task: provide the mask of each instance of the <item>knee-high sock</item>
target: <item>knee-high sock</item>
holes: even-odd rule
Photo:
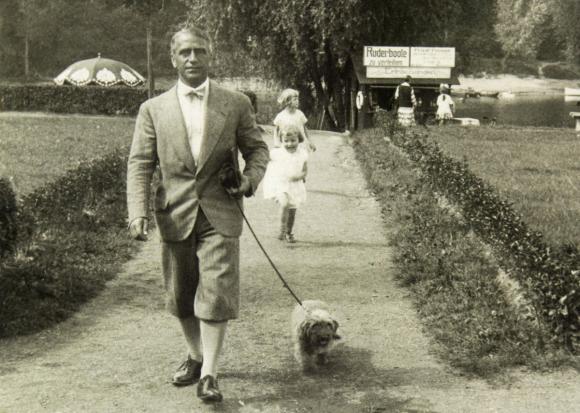
[[[202,350],[200,328],[200,321],[194,316],[184,318],[179,318],[183,333],[187,344],[189,355],[194,359],[201,362],[203,355]]]
[[[215,379],[217,376],[217,363],[222,350],[227,326],[227,322],[211,322],[200,320],[201,339],[203,344],[203,363],[201,373],[202,378],[208,375],[212,375]]]
[[[296,213],[296,208],[293,208],[288,210],[287,228],[287,232],[288,234],[292,234],[292,230],[294,225]]]
[[[289,214],[289,209],[286,207],[281,207],[280,210],[280,233],[286,234],[287,230],[287,226]]]

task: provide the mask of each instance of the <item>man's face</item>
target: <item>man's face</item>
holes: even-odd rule
[[[189,86],[196,87],[205,81],[208,75],[210,57],[209,50],[209,46],[206,40],[198,37],[194,34],[190,33],[180,33],[176,39],[171,58],[173,66],[177,69],[180,79]]]

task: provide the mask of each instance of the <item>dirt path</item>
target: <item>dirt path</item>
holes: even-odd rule
[[[274,204],[261,200],[261,194],[247,202],[247,214],[269,253],[300,297],[327,300],[341,320],[345,342],[332,354],[331,365],[317,373],[303,376],[292,359],[288,317],[294,304],[246,229],[242,238],[242,310],[240,319],[231,323],[219,380],[226,399],[219,406],[203,406],[196,400],[193,387],[176,389],[167,381],[186,351],[176,322],[163,309],[157,237],[153,237],[106,290],[73,318],[46,332],[0,342],[0,412],[13,412],[291,412],[549,412],[572,411],[580,406],[580,380],[576,372],[566,371],[545,375],[516,373],[510,385],[491,386],[479,380],[470,380],[454,372],[429,353],[432,345],[423,333],[406,291],[397,286],[390,271],[390,251],[383,232],[378,205],[368,192],[345,136],[323,133],[313,135],[319,150],[311,157],[308,202],[298,213],[296,233],[299,243],[290,246],[275,239],[277,210]]]

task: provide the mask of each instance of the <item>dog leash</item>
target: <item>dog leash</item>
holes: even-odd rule
[[[292,296],[300,306],[304,308],[302,302],[290,287],[272,260],[260,241],[252,227],[242,208],[238,199],[235,199],[235,202],[245,222],[257,243],[272,267],[282,282],[284,287],[289,291]]]

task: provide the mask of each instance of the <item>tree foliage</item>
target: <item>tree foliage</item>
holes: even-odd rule
[[[458,23],[464,28],[468,27],[463,2],[456,0],[409,0],[404,2],[391,0],[197,0],[188,0],[191,21],[205,25],[213,37],[218,50],[231,49],[241,50],[264,63],[264,71],[284,84],[297,88],[326,108],[329,114],[338,113],[336,127],[341,128],[345,117],[344,101],[346,78],[345,68],[350,54],[361,54],[363,45],[374,45],[455,46]]]
[[[128,7],[125,0],[1,0],[0,9],[0,75],[18,76],[23,74],[24,32],[27,27],[30,45],[30,65],[32,74],[53,77],[73,62],[84,59],[96,57],[99,52],[104,57],[124,61],[143,73],[146,67],[146,48],[145,29],[147,18],[146,13],[135,13],[134,9]],[[168,42],[167,33],[173,29],[175,25],[185,19],[185,7],[180,1],[154,0],[159,4],[167,2],[161,12],[157,12],[152,16],[153,32],[153,62],[159,72],[173,72],[168,56]],[[141,11],[142,4],[138,0],[137,9]]]
[[[577,23],[580,19],[580,4],[578,0],[497,0],[497,22],[495,29],[499,40],[506,55],[529,58],[542,58],[542,54],[547,54],[551,57],[562,55],[570,62],[579,62],[580,54],[580,27]]]
[[[506,55],[531,58],[535,58],[543,38],[547,35],[545,28],[550,16],[550,12],[545,0],[498,0],[496,32],[504,50]]]

